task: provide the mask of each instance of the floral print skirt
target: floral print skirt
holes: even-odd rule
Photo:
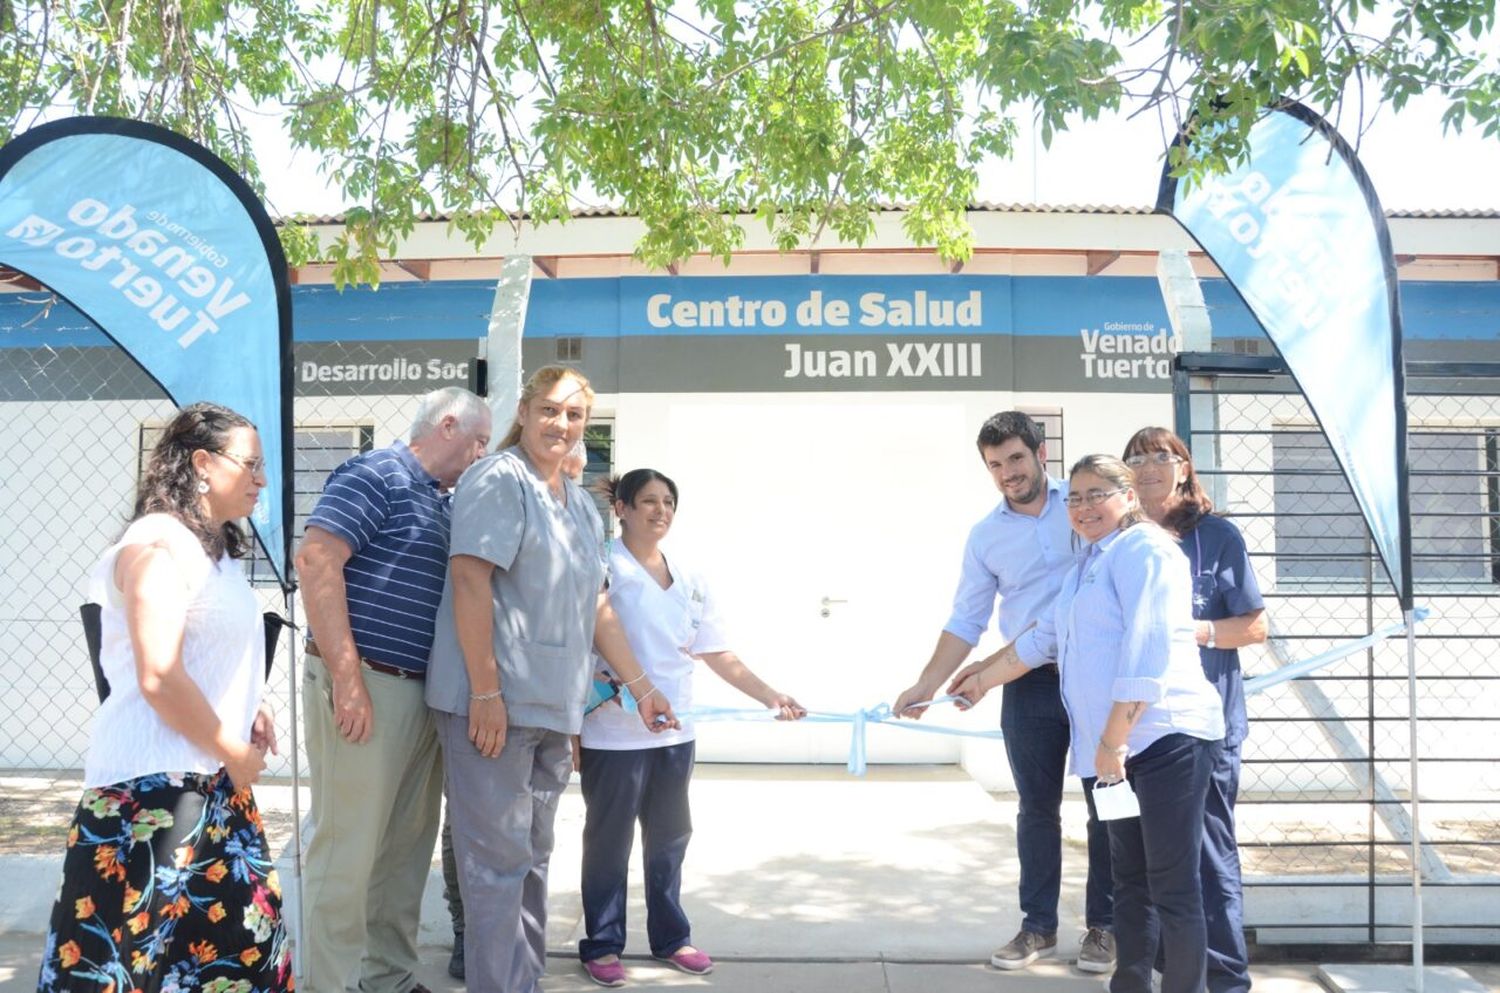
[[[39,992],[72,991],[175,993],[279,993],[293,988],[290,948],[281,915],[280,889],[251,789],[234,789],[226,773],[212,775],[155,774],[84,792],[69,834],[61,887],[51,918],[38,985]]]

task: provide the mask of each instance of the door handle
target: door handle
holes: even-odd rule
[[[848,602],[848,599],[834,598],[825,595],[820,601],[820,616],[826,618],[831,616],[831,606],[834,604],[843,604]]]

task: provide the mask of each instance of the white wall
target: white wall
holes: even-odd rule
[[[966,534],[1000,499],[974,448],[978,428],[990,414],[1016,406],[1062,406],[1065,426],[1064,455],[1070,461],[1090,451],[1119,451],[1135,427],[1165,420],[1171,409],[1167,396],[1074,394],[951,393],[734,394],[636,394],[600,397],[599,410],[614,416],[617,470],[648,466],[667,472],[682,487],[681,508],[668,547],[706,571],[727,607],[737,650],[764,679],[815,709],[842,712],[892,702],[924,666],[949,611]],[[717,761],[844,761],[850,737],[846,726],[706,724],[700,731],[699,757]],[[1009,783],[1003,755],[995,743],[877,728],[870,732],[870,758],[886,762],[963,762],[981,781],[1000,789]],[[998,726],[998,695],[969,716],[934,711],[926,720],[990,730]],[[730,706],[754,705],[705,672],[699,681],[701,703]],[[821,617],[822,598],[848,601],[829,605],[830,616]],[[998,648],[991,634],[979,650]]]
[[[973,448],[978,427],[989,414],[1021,403],[1063,407],[1065,456],[1070,460],[1090,450],[1119,450],[1129,429],[1167,416],[1165,396],[868,393],[864,394],[651,394],[599,397],[599,412],[614,416],[617,469],[650,464],[671,474],[683,487],[683,508],[672,545],[708,571],[727,606],[738,650],[769,681],[821,710],[846,711],[890,701],[916,677],[946,619],[966,531],[999,499]],[[0,766],[81,767],[94,695],[76,615],[87,570],[123,527],[137,466],[139,425],[171,416],[164,401],[7,404],[6,442],[0,449],[8,527],[0,593],[9,652],[0,662],[0,676],[20,726],[0,739]],[[725,724],[703,727],[701,753],[709,760],[842,762],[849,744],[844,727]],[[1004,786],[1004,760],[995,744],[875,728],[870,735],[872,760],[965,763],[984,781]],[[299,398],[298,424],[372,423],[377,446],[405,434],[415,402],[410,396]],[[280,658],[270,684],[285,742],[290,732],[286,661]],[[738,706],[744,700],[707,674],[700,682],[703,702]],[[967,717],[941,716],[964,727],[996,727],[998,698]],[[282,607],[278,591],[261,591],[267,608]],[[846,601],[819,616],[823,596]],[[290,772],[285,755],[271,772]]]
[[[95,695],[77,609],[84,599],[86,574],[101,552],[123,532],[134,490],[139,423],[172,408],[162,401],[93,403],[4,403],[5,422],[0,429],[0,502],[6,524],[0,536],[0,678],[7,703],[4,734],[0,734],[0,766],[47,768],[81,766]]]

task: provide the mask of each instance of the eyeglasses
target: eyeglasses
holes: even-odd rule
[[[1151,453],[1130,455],[1124,459],[1126,465],[1132,468],[1138,468],[1145,465],[1149,462],[1158,465],[1165,465],[1183,462],[1187,460],[1169,451],[1159,450]]]
[[[245,457],[222,451],[216,451],[211,454],[219,455],[236,463],[246,470],[253,476],[262,476],[266,468],[266,461],[260,457]]]
[[[1099,505],[1113,495],[1124,492],[1124,487],[1107,490],[1092,489],[1083,494],[1069,493],[1064,502],[1069,509],[1077,509],[1086,503],[1090,507]]]

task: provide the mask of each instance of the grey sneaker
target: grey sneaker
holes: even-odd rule
[[[1056,936],[1040,934],[1023,930],[1017,934],[1013,940],[993,953],[990,962],[993,967],[1004,970],[1018,970],[1028,966],[1040,958],[1054,955],[1056,951]]]
[[[1098,928],[1087,928],[1082,938],[1076,965],[1079,970],[1092,973],[1108,973],[1113,971],[1116,962],[1115,939],[1111,932]]]

